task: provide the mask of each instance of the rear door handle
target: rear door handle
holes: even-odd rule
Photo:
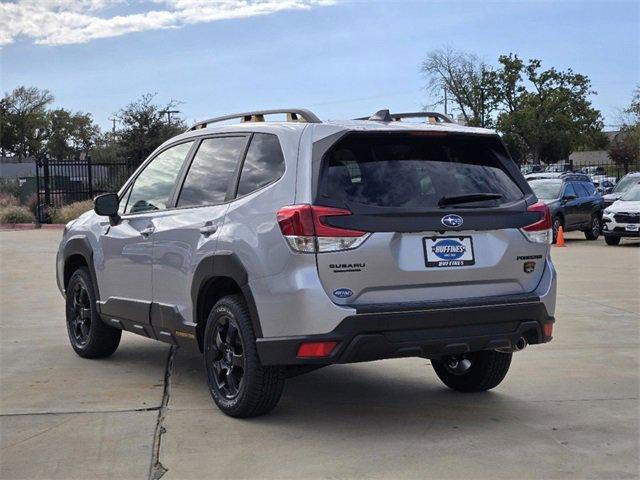
[[[143,237],[147,237],[153,233],[155,229],[153,226],[150,226],[140,231],[140,233]]]
[[[217,225],[216,225],[211,222],[206,222],[199,230],[202,235],[207,236],[214,234],[217,230]]]

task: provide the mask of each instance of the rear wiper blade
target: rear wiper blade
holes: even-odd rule
[[[496,200],[502,198],[502,194],[492,193],[474,193],[476,194],[471,194],[452,196],[445,196],[441,198],[438,202],[438,206],[441,206],[457,204],[490,200]]]

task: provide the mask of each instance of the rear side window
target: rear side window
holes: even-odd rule
[[[285,168],[284,159],[279,141],[277,135],[255,133],[253,136],[243,165],[238,187],[237,196],[242,196],[252,192],[280,178],[284,172]]]
[[[588,197],[591,195],[587,189],[586,183],[582,182],[578,182],[573,184],[575,190],[579,197]]]
[[[581,184],[586,190],[588,194],[588,196],[592,196],[596,194],[597,190],[594,184],[589,182],[585,182]],[[602,183],[604,184],[608,183],[606,180]]]
[[[246,143],[246,137],[219,137],[204,139],[200,144],[185,179],[178,201],[177,207],[213,205],[224,202],[238,162],[244,150]]]
[[[320,177],[319,200],[326,199],[384,207],[437,208],[442,198],[481,194],[491,194],[500,196],[491,200],[456,202],[457,206],[468,207],[494,206],[515,201],[523,197],[523,193],[504,169],[501,158],[510,161],[499,142],[491,137],[448,135],[435,135],[423,132],[378,134],[352,133],[339,140],[325,155]]]

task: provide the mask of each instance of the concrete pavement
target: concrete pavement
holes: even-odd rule
[[[145,478],[165,471],[163,478],[507,478],[638,478],[639,399],[640,243],[627,241],[618,247],[606,247],[603,241],[587,242],[581,234],[568,234],[567,249],[554,248],[553,255],[560,277],[555,339],[550,345],[529,348],[515,356],[508,377],[494,392],[461,396],[444,388],[425,359],[406,359],[329,367],[288,381],[281,403],[271,415],[253,420],[233,420],[218,412],[209,396],[200,355],[177,349],[167,373],[168,346],[125,333],[119,350],[108,360],[82,360],[69,348],[64,325],[63,304],[53,278],[53,260],[60,231],[0,232],[1,257],[0,358],[0,478]]]

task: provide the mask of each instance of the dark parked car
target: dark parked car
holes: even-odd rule
[[[553,222],[553,242],[555,243],[559,227],[563,226],[564,231],[582,230],[588,240],[596,240],[601,232],[602,214],[604,207],[604,201],[587,175],[581,174],[565,174],[555,179],[536,179],[529,181],[530,186],[540,201],[546,203],[550,209]]]

